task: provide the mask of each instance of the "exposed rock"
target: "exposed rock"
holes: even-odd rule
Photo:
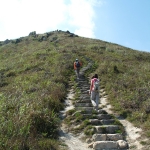
[[[120,134],[107,134],[107,140],[118,141],[119,140],[123,140],[123,136]]]
[[[36,37],[36,31],[32,31],[34,32],[30,32],[29,35],[30,36]]]
[[[67,29],[66,33],[70,33]]]
[[[106,134],[95,134],[92,136],[92,140],[95,141],[106,141]]]
[[[11,42],[11,40],[6,39],[3,43],[3,44],[7,44]]]
[[[113,141],[98,141],[93,144],[93,149],[100,150],[107,149],[105,150],[110,149],[118,149],[118,143]]]
[[[21,39],[16,39],[15,42],[16,45],[18,43],[21,42]]]
[[[128,143],[126,141],[122,140],[118,140],[117,142],[120,149],[127,149],[128,147]]]

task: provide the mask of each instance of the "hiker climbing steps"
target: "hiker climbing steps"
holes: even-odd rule
[[[99,108],[96,112],[93,108],[88,91],[90,86],[89,82],[85,79],[84,75],[84,71],[89,68],[82,68],[81,71],[79,80],[76,80],[76,85],[75,90],[78,92],[74,93],[78,95],[79,96],[74,99],[73,103],[75,107],[74,112],[66,117],[67,118],[75,118],[80,116],[80,119],[75,123],[75,121],[72,121],[72,123],[76,124],[71,130],[74,131],[79,131],[79,133],[84,132],[86,137],[86,142],[88,143],[88,147],[97,150],[127,150],[128,148],[128,144],[125,140],[125,133],[124,128],[120,122],[112,115],[108,114],[105,110]],[[86,125],[84,127],[84,121]]]

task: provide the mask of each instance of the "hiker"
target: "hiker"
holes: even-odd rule
[[[80,63],[78,59],[76,59],[76,61],[74,63],[74,69],[76,73],[77,77],[77,79],[79,79],[79,75],[80,67],[82,66],[81,61]]]
[[[98,110],[99,100],[99,81],[98,76],[96,73],[91,79],[91,81],[89,93],[91,96],[90,96],[92,104],[93,105],[95,110]]]

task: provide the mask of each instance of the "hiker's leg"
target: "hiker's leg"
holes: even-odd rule
[[[96,95],[95,91],[91,91],[91,102],[95,109],[96,105],[96,101],[95,103]]]
[[[75,69],[77,70],[77,78],[79,78],[79,68]]]
[[[95,99],[96,104],[96,108],[98,111],[99,101],[99,93],[96,93],[96,101]]]
[[[76,77],[77,75],[77,68],[75,71]]]

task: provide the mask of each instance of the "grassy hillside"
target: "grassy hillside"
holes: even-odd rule
[[[85,56],[92,59],[95,63],[94,66],[97,66],[96,71],[91,74],[87,72],[87,76],[91,76],[94,73],[98,73],[101,80],[101,87],[103,87],[108,95],[109,102],[113,105],[114,111],[122,115],[134,123],[139,127],[146,131],[144,135],[150,137],[150,125],[149,121],[150,117],[150,98],[149,100],[150,90],[149,82],[150,74],[150,53],[141,52],[115,44],[95,39],[79,37],[69,32],[57,31],[41,34],[30,34],[30,36],[24,37],[6,42],[0,42],[0,111],[0,148],[3,149],[21,149],[26,150],[28,149],[45,150],[51,147],[54,149],[58,149],[57,133],[59,127],[60,121],[57,113],[64,107],[62,103],[64,100],[67,92],[69,80],[74,80],[73,61],[77,58],[82,61],[83,65],[86,66]]]

